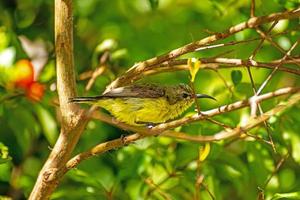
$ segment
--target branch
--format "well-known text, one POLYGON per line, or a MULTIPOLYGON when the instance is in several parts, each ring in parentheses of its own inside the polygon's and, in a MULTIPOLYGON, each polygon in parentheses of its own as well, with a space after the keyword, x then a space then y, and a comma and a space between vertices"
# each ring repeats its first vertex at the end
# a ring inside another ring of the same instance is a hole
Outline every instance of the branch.
MULTIPOLYGON (((257 107, 259 110, 261 116, 263 114, 263 110, 260 104, 254 103, 250 106, 251 111, 250 112, 252 117, 256 116, 257 112, 257 107)), ((257 47, 256 47, 252 53, 252 54, 247 58, 253 62, 255 62, 254 59, 258 52, 262 47, 263 43, 265 40, 265 38, 262 38, 260 42, 257 47)), ((276 152, 276 149, 274 144, 273 139, 271 135, 271 131, 270 126, 267 121, 264 121, 264 125, 266 130, 267 131, 271 146, 272 146, 274 152, 276 152)), ((247 71, 249 76, 253 91, 254 95, 257 96, 257 89, 255 85, 254 80, 252 75, 251 70, 249 66, 247 66, 247 71)), ((266 33, 266 35, 269 35, 272 30, 276 25, 278 22, 279 21, 274 21, 266 33)), ((252 1, 253 9, 255 6, 255 0, 252 1)), ((254 15, 254 10, 252 14, 254 15)), ((279 63, 278 66, 280 65, 279 63)))
POLYGON ((131 83, 134 77, 139 74, 152 67, 160 64, 166 61, 175 59, 176 58, 187 53, 195 51, 199 48, 212 43, 218 40, 226 38, 236 33, 248 28, 253 28, 257 27, 262 24, 283 19, 289 19, 296 18, 300 16, 300 8, 297 9, 280 13, 274 13, 266 16, 256 17, 251 17, 248 21, 240 23, 230 28, 223 33, 217 33, 198 41, 190 43, 186 45, 163 55, 156 57, 150 59, 139 63, 130 68, 126 73, 118 78, 109 85, 106 90, 107 91, 117 87, 131 83))
MULTIPOLYGON (((202 115, 195 114, 195 115, 158 125, 151 129, 140 127, 131 126, 117 121, 110 117, 104 114, 97 114, 92 117, 108 123, 115 126, 120 127, 126 130, 138 132, 127 136, 116 139, 99 144, 87 151, 79 154, 74 157, 68 161, 65 168, 65 172, 77 166, 80 162, 93 156, 101 154, 113 149, 119 148, 123 146, 134 142, 145 137, 159 135, 198 142, 203 142, 221 140, 231 137, 239 133, 236 128, 231 131, 222 132, 213 136, 192 136, 184 134, 180 134, 175 133, 173 136, 174 131, 166 130, 189 123, 206 119, 210 117, 224 113, 233 111, 244 107, 249 106, 252 101, 260 102, 271 98, 279 96, 293 93, 297 93, 297 99, 291 98, 286 106, 290 106, 300 99, 299 95, 300 88, 287 87, 268 93, 258 96, 254 98, 252 97, 248 99, 243 101, 239 101, 231 104, 222 106, 208 111, 202 112, 202 115)), ((281 105, 276 107, 269 113, 262 116, 255 121, 250 124, 245 126, 244 128, 251 128, 257 125, 256 123, 263 121, 266 117, 270 117, 272 113, 282 111, 280 110, 284 108, 281 105)))
POLYGON ((87 121, 83 111, 82 111, 74 104, 67 103, 70 97, 76 96, 75 75, 73 57, 73 31, 72 0, 55 0, 55 41, 57 77, 57 87, 59 99, 61 116, 62 116, 62 122, 60 135, 52 151, 39 174, 34 187, 29 197, 30 200, 48 199, 57 186, 62 176, 64 167, 77 143, 80 136, 83 131, 87 121))
MULTIPOLYGON (((246 60, 231 58, 202 58, 198 60, 200 60, 202 64, 201 67, 203 69, 210 69, 214 70, 226 68, 240 67, 244 67, 246 66, 250 67, 259 68, 274 69, 277 65, 279 71, 281 71, 297 75, 300 75, 300 69, 294 69, 283 66, 287 64, 292 64, 296 62, 300 63, 300 59, 295 57, 293 61, 289 60, 276 60, 268 62, 259 62, 251 60, 246 60)), ((133 81, 140 79, 146 75, 151 75, 164 72, 184 70, 189 70, 187 63, 187 59, 179 59, 181 60, 168 61, 161 64, 150 69, 145 70, 142 74, 136 75, 133 79, 133 81)))
MULTIPOLYGON (((276 66, 268 76, 266 79, 261 85, 257 91, 257 94, 260 94, 263 89, 264 89, 267 84, 271 79, 275 73, 279 68, 280 64, 276 65, 276 66)), ((282 58, 281 60, 285 60, 296 47, 299 44, 300 40, 299 38, 285 54, 282 58)))
POLYGON ((270 117, 275 115, 279 113, 292 106, 300 101, 300 93, 298 93, 293 96, 285 103, 281 105, 280 104, 276 106, 276 107, 261 115, 257 117, 253 118, 248 121, 248 123, 241 127, 237 127, 229 131, 228 129, 220 132, 214 135, 204 136, 197 136, 189 135, 182 133, 170 130, 164 132, 160 135, 164 136, 180 139, 192 141, 197 142, 209 142, 222 140, 230 138, 241 135, 243 133, 248 131, 262 123, 267 121, 270 117))
POLYGON ((250 14, 251 17, 255 17, 255 0, 251 0, 250 14))

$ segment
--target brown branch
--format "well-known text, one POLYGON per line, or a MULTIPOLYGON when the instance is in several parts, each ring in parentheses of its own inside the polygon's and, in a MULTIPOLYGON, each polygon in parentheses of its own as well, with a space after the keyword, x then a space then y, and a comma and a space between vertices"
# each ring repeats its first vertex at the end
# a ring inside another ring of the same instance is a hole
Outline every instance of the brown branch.
MULTIPOLYGON (((208 136, 193 136, 185 134, 184 135, 167 129, 169 129, 189 123, 201 120, 217 115, 228 112, 248 106, 252 101, 260 102, 277 96, 289 94, 298 92, 298 98, 299 94, 300 88, 295 88, 287 87, 289 88, 284 88, 268 93, 255 97, 255 99, 251 98, 247 100, 237 102, 207 111, 202 112, 203 115, 198 116, 198 114, 155 126, 155 127, 151 129, 140 127, 131 126, 117 121, 108 116, 104 114, 98 114, 95 118, 113 125, 131 131, 140 132, 99 144, 87 151, 79 154, 74 157, 68 161, 66 165, 65 172, 77 166, 80 162, 93 156, 101 154, 113 149, 118 148, 131 143, 148 136, 152 136, 161 134, 163 136, 170 137, 192 141, 197 142, 204 142, 222 140, 239 134, 238 130, 243 131, 246 131, 243 129, 250 129, 254 127, 253 124, 258 125, 259 122, 271 116, 269 113, 262 116, 252 123, 252 125, 247 125, 241 130, 241 128, 232 130, 233 131, 220 132, 219 134, 208 136)), ((279 106, 279 108, 274 108, 272 112, 274 112, 285 107, 279 106)), ((288 105, 295 103, 294 97, 288 105)))
POLYGON ((231 95, 231 99, 232 97, 233 99, 234 93, 231 87, 227 82, 226 80, 221 74, 218 70, 214 70, 220 79, 221 79, 225 86, 227 88, 231 95))
POLYGON ((88 82, 85 88, 85 92, 86 91, 90 90, 92 86, 96 80, 98 76, 102 75, 105 71, 107 67, 106 65, 101 65, 101 66, 94 70, 94 71, 91 76, 91 77, 88 82))
POLYGON ((54 191, 63 175, 63 169, 73 150, 86 124, 87 120, 84 116, 84 112, 79 109, 77 105, 68 103, 68 98, 76 96, 75 75, 73 57, 73 27, 72 4, 72 0, 55 0, 55 40, 57 79, 57 87, 60 107, 60 111, 62 118, 61 131, 59 137, 48 158, 39 174, 34 187, 29 197, 30 200, 49 199, 52 192, 54 191))
POLYGON ((269 175, 263 186, 264 187, 258 187, 259 192, 258 193, 257 199, 259 200, 263 199, 262 200, 266 199, 264 197, 264 191, 268 185, 272 178, 279 170, 284 163, 288 158, 289 157, 289 153, 288 153, 282 157, 281 158, 278 163, 277 163, 275 168, 272 172, 271 175, 269 175))
POLYGON ((182 133, 170 130, 164 132, 160 135, 174 138, 187 140, 191 141, 204 142, 217 141, 226 139, 241 135, 243 133, 248 131, 269 119, 272 116, 278 113, 283 111, 291 106, 292 106, 300 101, 300 93, 298 93, 291 97, 286 104, 283 105, 279 105, 267 112, 255 118, 250 119, 247 124, 244 125, 240 127, 237 127, 231 130, 224 130, 214 135, 210 136, 197 136, 189 135, 182 133))
MULTIPOLYGON (((160 187, 161 186, 170 179, 178 176, 179 175, 175 172, 170 172, 166 177, 157 183, 156 184, 157 187, 160 187)), ((157 188, 151 188, 147 191, 146 195, 147 197, 151 195, 156 189, 157 188)))
MULTIPOLYGON (((228 68, 249 66, 250 67, 259 68, 274 69, 277 65, 279 71, 281 71, 297 75, 300 75, 300 69, 294 69, 283 66, 295 62, 300 63, 300 59, 295 57, 294 61, 289 60, 276 60, 269 62, 261 62, 231 58, 202 58, 198 60, 200 60, 202 64, 201 67, 203 69, 209 69, 214 70, 228 68)), ((159 65, 146 70, 142 73, 135 76, 132 81, 135 81, 145 76, 165 72, 185 70, 189 70, 187 63, 187 59, 181 59, 177 60, 165 62, 159 65)))
POLYGON ((171 199, 170 195, 165 192, 160 188, 158 184, 155 184, 153 180, 150 178, 148 178, 144 180, 146 184, 154 190, 157 191, 158 195, 159 193, 163 199, 167 200, 171 200, 171 199))
POLYGON ((269 177, 268 177, 263 186, 262 189, 265 189, 274 175, 277 173, 285 161, 288 159, 289 155, 288 153, 282 157, 276 165, 275 169, 274 169, 269 177))
POLYGON ((97 77, 103 74, 107 68, 108 67, 107 62, 109 59, 110 55, 109 51, 105 51, 101 57, 100 57, 98 65, 96 69, 95 69, 91 75, 91 77, 87 84, 85 88, 86 91, 90 90, 95 81, 96 81, 97 77))
MULTIPOLYGON (((284 49, 279 45, 275 42, 274 42, 270 36, 266 34, 261 30, 258 28, 256 28, 256 30, 261 36, 261 37, 265 39, 272 45, 276 48, 288 58, 292 60, 293 61, 294 61, 294 58, 289 55, 286 55, 286 53, 284 49)), ((300 64, 296 62, 293 62, 295 64, 299 67, 300 67, 300 64)))
POLYGON ((255 17, 255 0, 251 0, 250 16, 252 17, 255 17))
POLYGON ((160 56, 152 58, 143 62, 138 63, 132 67, 123 75, 118 78, 114 81, 108 86, 106 91, 109 91, 110 89, 118 87, 124 85, 129 84, 133 81, 135 76, 149 69, 154 66, 158 65, 166 61, 175 59, 176 58, 187 53, 192 52, 201 47, 212 43, 218 40, 226 38, 236 33, 248 28, 253 28, 257 27, 262 24, 283 19, 289 19, 296 18, 300 16, 300 8, 297 9, 280 13, 274 13, 270 15, 258 17, 252 17, 247 21, 236 25, 230 28, 222 33, 217 33, 198 41, 190 43, 184 46, 174 50, 170 52, 160 56))
MULTIPOLYGON (((256 116, 257 110, 257 106, 259 109, 260 115, 264 114, 262 108, 260 104, 255 102, 251 105, 250 106, 251 110, 250 112, 252 117, 256 116)), ((271 146, 272 146, 274 152, 276 152, 275 144, 274 143, 271 134, 271 130, 269 125, 267 121, 264 121, 264 125, 266 130, 267 131, 271 146)), ((256 56, 258 51, 261 49, 262 45, 265 40, 265 37, 263 37, 258 45, 250 56, 249 59, 252 63, 254 60, 255 56, 256 56)), ((249 66, 247 66, 247 71, 249 76, 253 91, 254 95, 257 96, 257 88, 255 87, 254 80, 252 75, 251 70, 249 66)), ((269 34, 278 22, 279 21, 274 21, 266 33, 266 35, 270 35, 269 34)), ((255 6, 255 0, 253 0, 251 5, 253 5, 253 9, 255 6)), ((254 15, 254 10, 253 13, 254 15)))
MULTIPOLYGON (((261 85, 257 91, 257 94, 260 94, 264 88, 273 76, 275 73, 279 68, 280 64, 277 64, 276 66, 268 76, 266 79, 261 85)), ((296 47, 299 44, 300 40, 299 38, 285 54, 280 60, 285 60, 296 47)))
MULTIPOLYGON (((193 200, 198 200, 200 195, 200 187, 204 180, 204 175, 200 174, 202 175, 198 174, 199 173, 199 167, 198 165, 197 172, 198 176, 197 174, 195 185, 195 194, 193 200)), ((198 164, 199 165, 199 161, 198 164)))
POLYGON ((207 192, 209 195, 211 199, 211 200, 215 200, 216 199, 212 192, 210 191, 207 185, 202 182, 201 184, 202 188, 203 186, 204 188, 207 192))

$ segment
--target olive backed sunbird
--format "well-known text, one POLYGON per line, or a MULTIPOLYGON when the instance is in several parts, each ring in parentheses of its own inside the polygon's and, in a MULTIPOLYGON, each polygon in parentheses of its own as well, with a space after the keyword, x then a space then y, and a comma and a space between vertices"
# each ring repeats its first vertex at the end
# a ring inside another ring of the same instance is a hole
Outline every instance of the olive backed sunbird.
MULTIPOLYGON (((113 89, 99 96, 89 97, 80 97, 70 98, 68 102, 75 103, 87 103, 101 107, 108 111, 118 120, 127 124, 137 126, 162 123, 177 117, 190 107, 194 101, 194 94, 192 89, 188 85, 182 84, 171 86, 160 86, 152 84, 147 84, 143 85, 132 85, 113 89)), ((206 94, 195 94, 197 98, 205 98, 216 99, 206 94)))

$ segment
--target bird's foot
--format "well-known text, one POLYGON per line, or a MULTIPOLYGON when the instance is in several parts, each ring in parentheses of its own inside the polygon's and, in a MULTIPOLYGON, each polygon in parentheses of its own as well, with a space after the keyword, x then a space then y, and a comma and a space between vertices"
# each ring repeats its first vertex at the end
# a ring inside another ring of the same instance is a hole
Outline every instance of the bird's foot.
POLYGON ((122 134, 120 137, 120 139, 122 143, 124 146, 127 145, 127 140, 126 135, 122 134))
POLYGON ((146 123, 146 127, 149 129, 151 129, 155 127, 155 124, 153 123, 146 123))

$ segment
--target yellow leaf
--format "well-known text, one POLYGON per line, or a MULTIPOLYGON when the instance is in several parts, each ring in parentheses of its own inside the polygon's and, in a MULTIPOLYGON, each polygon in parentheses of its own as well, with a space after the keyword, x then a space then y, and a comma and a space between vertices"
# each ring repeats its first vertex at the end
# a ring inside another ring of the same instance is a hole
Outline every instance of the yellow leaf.
POLYGON ((205 145, 199 148, 199 161, 202 162, 206 159, 209 154, 210 150, 210 143, 206 143, 205 145))
POLYGON ((188 65, 191 77, 191 82, 194 82, 195 78, 197 73, 200 68, 201 64, 201 61, 195 58, 189 58, 188 61, 188 65))

